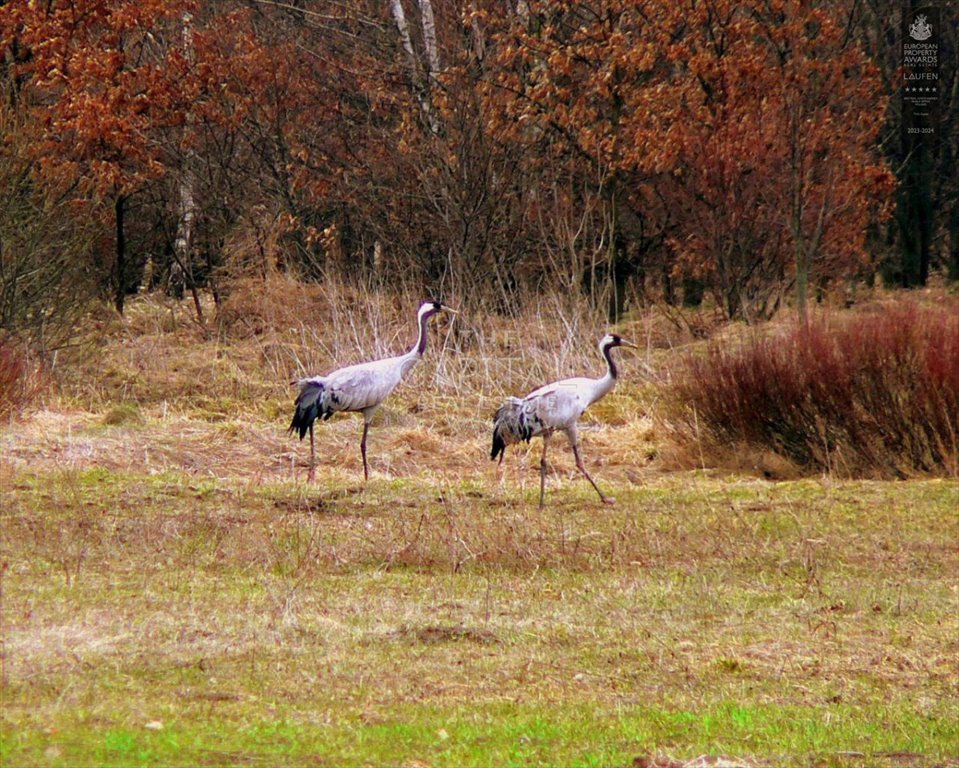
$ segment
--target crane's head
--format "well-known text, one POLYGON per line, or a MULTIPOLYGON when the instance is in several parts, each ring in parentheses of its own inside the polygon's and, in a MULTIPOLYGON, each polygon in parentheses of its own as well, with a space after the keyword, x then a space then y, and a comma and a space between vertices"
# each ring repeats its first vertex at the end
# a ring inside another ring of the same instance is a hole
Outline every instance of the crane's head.
POLYGON ((637 345, 624 339, 620 336, 616 334, 606 334, 601 340, 599 346, 601 351, 615 347, 619 347, 638 348, 637 345))
POLYGON ((442 311, 449 312, 455 314, 457 312, 450 307, 437 300, 425 300, 418 311, 419 318, 427 318, 442 311))

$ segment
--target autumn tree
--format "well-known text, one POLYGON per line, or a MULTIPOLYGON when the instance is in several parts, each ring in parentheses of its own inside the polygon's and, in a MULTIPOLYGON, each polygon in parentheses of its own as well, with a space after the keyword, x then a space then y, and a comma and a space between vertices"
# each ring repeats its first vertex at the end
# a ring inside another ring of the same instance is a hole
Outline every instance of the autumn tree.
POLYGON ((0 347, 12 338, 28 343, 35 352, 46 355, 74 341, 76 323, 89 308, 96 295, 97 287, 90 268, 88 254, 97 230, 77 214, 75 202, 69 194, 61 194, 36 183, 32 172, 36 161, 30 137, 39 129, 32 116, 17 114, 5 100, 0 106, 0 271, 0 347))
POLYGON ((198 281, 211 279, 218 268, 227 235, 258 204, 295 236, 302 259, 309 253, 310 210, 330 181, 323 163, 324 122, 311 118, 318 113, 330 121, 337 115, 324 98, 326 78, 316 59, 305 58, 296 51, 300 19, 280 10, 267 19, 244 3, 144 2, 129 0, 85 0, 67 3, 10 2, 0 7, 0 29, 19 84, 17 109, 42 116, 40 135, 36 137, 37 176, 52 189, 70 191, 78 201, 87 201, 88 213, 111 226, 112 258, 106 259, 114 303, 122 311, 125 294, 136 285, 145 259, 192 290, 199 316, 198 281))
POLYGON ((862 260, 865 229, 879 202, 890 192, 888 174, 871 152, 884 107, 872 67, 831 16, 805 0, 739 3, 714 0, 662 3, 634 0, 625 2, 533 3, 502 40, 504 67, 497 86, 511 95, 508 110, 516 122, 518 140, 533 138, 551 148, 560 147, 603 180, 598 190, 608 212, 608 246, 618 254, 628 234, 625 211, 667 240, 675 260, 671 271, 704 278, 729 316, 766 317, 779 305, 784 289, 795 284, 801 309, 811 273, 822 280, 852 268, 862 260))
POLYGON ((516 159, 517 151, 484 116, 484 105, 477 95, 478 74, 485 67, 482 29, 464 17, 458 0, 398 1, 388 3, 313 4, 304 8, 302 47, 317 69, 315 80, 325 88, 326 107, 299 123, 316 125, 316 138, 302 146, 306 183, 327 182, 327 191, 315 189, 305 198, 312 220, 310 236, 319 242, 324 263, 314 277, 334 268, 360 283, 394 284, 398 278, 468 294, 473 286, 495 283, 498 294, 508 294, 517 279, 515 267, 528 251, 529 236, 521 204, 524 180, 516 159), (335 71, 323 72, 322 62, 337 62, 335 71))
POLYGON ((720 0, 595 0, 501 4, 490 0, 361 0, 284 3, 226 0, 214 3, 107 0, 38 3, 16 0, 0 6, 0 28, 14 109, 42 125, 33 143, 34 177, 107 226, 111 292, 119 309, 146 256, 161 274, 179 273, 194 293, 202 282, 216 290, 222 269, 288 269, 313 280, 333 271, 382 282, 398 273, 465 291, 489 285, 506 298, 520 285, 553 282, 605 302, 611 318, 622 312, 629 294, 647 292, 654 278, 670 300, 680 279, 694 301, 706 286, 729 316, 767 317, 792 287, 801 308, 809 289, 862 264, 865 232, 890 193, 888 174, 872 153, 883 110, 882 88, 858 44, 852 15, 832 12, 846 0, 753 0, 738 4, 720 0))
MULTIPOLYGON (((301 54, 310 29, 300 13, 270 7, 264 14, 238 3, 225 3, 199 10, 190 27, 190 76, 184 87, 187 96, 181 127, 164 135, 166 157, 175 171, 176 188, 166 186, 168 206, 181 202, 183 179, 190 179, 190 197, 196 216, 194 252, 203 254, 198 267, 212 288, 226 250, 250 254, 250 244, 242 245, 241 240, 253 238, 252 252, 259 252, 257 269, 297 265, 307 276, 316 266, 318 222, 315 210, 322 207, 333 171, 328 165, 330 124, 338 118, 321 60, 301 54), (276 264, 276 253, 261 253, 265 243, 260 241, 263 229, 278 232, 288 249, 288 264, 276 264)), ((184 231, 180 226, 166 234, 169 241, 176 245, 184 231)), ((170 257, 177 259, 176 247, 170 257)))
POLYGON ((804 317, 809 279, 820 281, 851 273, 866 261, 865 242, 868 227, 892 192, 892 178, 874 149, 885 105, 874 68, 833 17, 805 0, 787 0, 778 4, 702 2, 695 0, 683 8, 684 28, 668 52, 678 74, 670 80, 675 113, 666 139, 677 160, 668 182, 678 201, 678 228, 672 242, 681 262, 706 274, 727 315, 763 319, 779 306, 784 288, 795 285, 796 305, 804 317))
MULTIPOLYGON (((609 314, 615 317, 624 307, 626 281, 632 277, 642 278, 650 264, 650 253, 663 239, 667 217, 651 181, 669 162, 658 150, 649 151, 664 128, 661 97, 654 84, 663 80, 664 4, 631 0, 605 2, 521 3, 516 14, 505 21, 491 11, 484 18, 493 30, 497 66, 484 93, 497 108, 496 119, 511 127, 509 139, 521 147, 527 173, 568 180, 567 192, 558 197, 547 187, 539 196, 539 202, 575 197, 581 210, 594 210, 598 220, 590 228, 592 242, 581 240, 576 247, 595 254, 581 277, 586 286, 601 278, 611 283, 609 314)), ((566 217, 558 210, 560 225, 566 217)))
POLYGON ((121 312, 133 276, 126 241, 127 215, 138 192, 163 174, 164 168, 155 139, 157 130, 181 120, 179 88, 188 67, 180 47, 166 38, 169 31, 192 5, 189 1, 171 2, 164 0, 82 0, 42 3, 14 0, 0 7, 0 40, 7 51, 16 51, 15 74, 29 85, 21 91, 21 107, 43 112, 42 132, 38 139, 38 169, 45 182, 55 189, 70 189, 92 201, 91 213, 112 221, 114 250, 110 269, 114 304, 121 312))

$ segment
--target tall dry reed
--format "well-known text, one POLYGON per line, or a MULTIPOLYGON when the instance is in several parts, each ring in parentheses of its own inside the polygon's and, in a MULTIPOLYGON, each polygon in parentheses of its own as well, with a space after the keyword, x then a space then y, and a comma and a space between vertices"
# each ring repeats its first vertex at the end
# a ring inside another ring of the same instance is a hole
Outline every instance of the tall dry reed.
MULTIPOLYGON (((441 315, 432 322, 427 365, 417 369, 417 376, 428 376, 430 384, 453 398, 479 392, 497 399, 507 394, 519 394, 548 381, 575 374, 600 375, 603 365, 595 345, 609 328, 602 313, 581 297, 557 289, 516 299, 507 313, 492 313, 481 297, 453 292, 437 297, 460 311, 454 316, 441 315)), ((229 336, 256 339, 265 363, 279 381, 317 373, 351 363, 402 353, 412 345, 416 336, 415 311, 428 292, 401 285, 389 291, 369 291, 334 278, 320 283, 305 283, 278 273, 266 277, 235 281, 220 317, 229 336)))

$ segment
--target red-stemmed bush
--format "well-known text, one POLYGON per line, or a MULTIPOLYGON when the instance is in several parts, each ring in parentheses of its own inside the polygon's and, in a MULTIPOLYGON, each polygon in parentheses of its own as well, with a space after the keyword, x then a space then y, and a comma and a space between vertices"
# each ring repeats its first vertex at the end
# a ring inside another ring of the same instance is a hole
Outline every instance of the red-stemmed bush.
POLYGON ((19 413, 37 391, 37 384, 35 369, 21 345, 0 338, 0 420, 19 413))
POLYGON ((682 441, 697 441, 700 449, 714 452, 732 448, 771 450, 803 468, 852 476, 956 475, 959 422, 959 315, 955 307, 933 308, 901 300, 873 310, 815 319, 807 325, 761 334, 737 342, 711 343, 705 353, 684 358, 671 389, 670 423, 682 441))

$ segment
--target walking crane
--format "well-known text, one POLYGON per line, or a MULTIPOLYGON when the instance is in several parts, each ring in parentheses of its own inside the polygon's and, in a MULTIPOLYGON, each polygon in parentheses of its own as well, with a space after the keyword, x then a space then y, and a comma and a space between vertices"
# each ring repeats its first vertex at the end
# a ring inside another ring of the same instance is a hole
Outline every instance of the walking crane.
POLYGON ((374 413, 423 355, 426 349, 428 321, 434 315, 443 311, 456 314, 454 310, 438 301, 428 300, 421 305, 417 313, 418 337, 413 347, 405 354, 341 368, 325 376, 308 377, 292 382, 300 387, 295 403, 295 410, 288 432, 297 433, 301 441, 308 431, 310 438, 310 463, 308 480, 313 481, 315 474, 314 422, 319 418, 327 420, 336 412, 362 412, 364 423, 360 447, 363 460, 364 480, 368 480, 369 471, 367 459, 367 434, 374 413))
POLYGON ((637 347, 616 334, 608 334, 599 341, 599 349, 607 364, 605 376, 596 379, 581 377, 567 379, 548 384, 530 393, 524 398, 512 397, 495 412, 491 459, 499 458, 501 465, 507 446, 539 436, 543 437, 543 451, 540 464, 540 510, 544 507, 545 493, 546 455, 550 437, 558 430, 567 435, 573 451, 577 467, 591 484, 605 504, 613 504, 615 500, 603 494, 585 467, 582 459, 577 422, 587 408, 613 390, 617 380, 618 370, 610 352, 617 347, 637 347))

